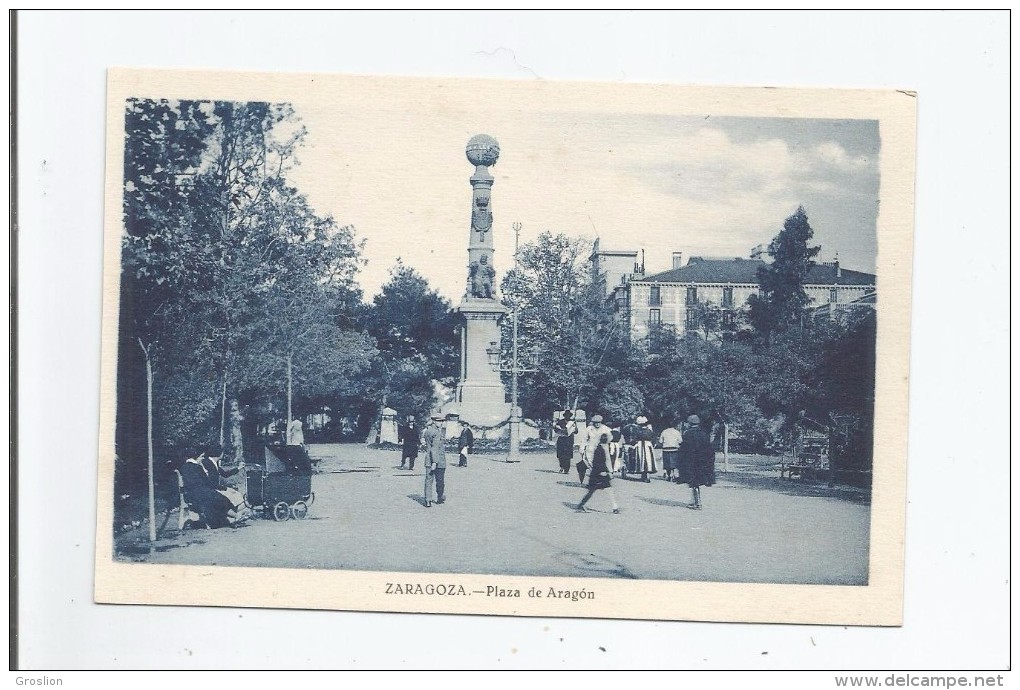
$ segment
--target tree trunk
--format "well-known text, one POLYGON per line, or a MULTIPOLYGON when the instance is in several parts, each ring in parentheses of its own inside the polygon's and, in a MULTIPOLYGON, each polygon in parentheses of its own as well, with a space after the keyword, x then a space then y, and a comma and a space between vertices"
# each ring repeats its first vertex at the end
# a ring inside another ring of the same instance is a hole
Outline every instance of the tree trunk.
POLYGON ((147 468, 149 535, 150 542, 156 542, 155 507, 154 471, 153 428, 153 372, 149 350, 139 338, 139 344, 145 356, 147 391, 147 468))
POLYGON ((724 472, 728 473, 730 471, 729 460, 729 453, 728 444, 729 438, 728 427, 728 423, 723 422, 723 443, 724 465, 724 472))
POLYGON ((224 373, 221 392, 221 421, 219 435, 219 443, 222 451, 224 448, 226 419, 227 379, 226 373, 224 373))
POLYGON ((231 445, 233 453, 233 459, 235 464, 243 460, 244 452, 243 434, 241 425, 242 417, 239 407, 239 403, 236 399, 232 399, 230 403, 230 430, 231 445))
POLYGON ((287 359, 287 432, 289 436, 289 430, 292 419, 292 365, 293 353, 289 353, 287 359))

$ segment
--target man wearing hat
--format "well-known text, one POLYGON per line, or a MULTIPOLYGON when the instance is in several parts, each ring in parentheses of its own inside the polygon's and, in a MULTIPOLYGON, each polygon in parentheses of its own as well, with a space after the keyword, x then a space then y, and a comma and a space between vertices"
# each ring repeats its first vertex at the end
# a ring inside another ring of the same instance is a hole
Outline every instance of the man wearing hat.
POLYGON ((425 449, 425 507, 431 507, 433 502, 440 504, 445 503, 445 471, 446 467, 445 448, 445 427, 442 414, 434 413, 431 417, 431 421, 423 433, 423 442, 425 449))
POLYGON ((408 415, 406 424, 401 427, 399 431, 402 444, 402 456, 400 468, 403 469, 408 462, 409 464, 408 470, 413 470, 415 461, 418 455, 421 438, 420 433, 413 415, 408 415))
POLYGON ((467 466, 468 455, 473 452, 473 448, 474 436, 469 425, 465 421, 461 420, 461 432, 458 439, 458 449, 459 459, 458 466, 463 467, 467 466))
POLYGON ((606 435, 608 438, 612 438, 612 429, 605 424, 602 415, 596 414, 591 417, 591 426, 589 429, 589 433, 587 445, 585 451, 585 457, 590 462, 594 457, 595 449, 599 446, 602 435, 606 435))
POLYGON ((573 449, 574 437, 577 432, 577 428, 576 423, 572 420, 573 415, 570 410, 566 410, 554 424, 554 431, 556 435, 556 451, 561 473, 568 474, 570 469, 573 456, 573 449))
POLYGON ((692 502, 689 507, 696 510, 701 510, 702 506, 700 490, 700 486, 712 486, 715 482, 715 452, 705 431, 701 429, 701 419, 696 415, 690 415, 687 420, 687 429, 683 435, 683 439, 679 451, 679 475, 680 481, 687 483, 692 491, 692 502))

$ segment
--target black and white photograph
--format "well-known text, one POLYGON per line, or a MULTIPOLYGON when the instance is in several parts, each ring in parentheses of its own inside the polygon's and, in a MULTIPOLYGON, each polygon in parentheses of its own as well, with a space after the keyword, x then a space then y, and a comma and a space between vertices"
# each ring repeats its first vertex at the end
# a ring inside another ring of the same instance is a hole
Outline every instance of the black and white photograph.
MULTIPOLYGON (((388 573, 374 591, 385 606, 489 605, 507 613, 547 606, 569 615, 680 618, 695 614, 677 596, 646 606, 621 606, 648 586, 694 583, 835 586, 871 598, 891 569, 876 579, 874 531, 899 542, 897 519, 875 521, 875 482, 901 483, 904 458, 889 445, 875 455, 875 404, 894 404, 902 389, 877 400, 876 347, 909 302, 909 263, 881 272, 878 252, 909 248, 911 226, 898 226, 886 179, 911 179, 912 93, 779 94, 812 102, 803 115, 775 116, 776 93, 372 78, 288 77, 262 90, 266 99, 207 96, 212 75, 111 72, 107 258, 116 257, 116 309, 106 312, 110 346, 112 475, 101 474, 111 501, 99 543, 120 573, 144 579, 164 565, 352 574, 388 573)), ((876 612, 856 607, 842 615, 895 623, 896 597, 876 612)), ((807 621, 824 614, 808 606, 796 613, 807 621)), ((237 74, 243 87, 267 82, 237 74)))

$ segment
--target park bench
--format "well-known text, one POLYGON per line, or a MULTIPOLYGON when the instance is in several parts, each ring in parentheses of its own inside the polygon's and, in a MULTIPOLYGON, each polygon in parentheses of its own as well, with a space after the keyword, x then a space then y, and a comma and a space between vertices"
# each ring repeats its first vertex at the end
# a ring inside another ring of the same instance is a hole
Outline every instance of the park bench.
POLYGON ((783 460, 780 464, 779 469, 781 477, 792 478, 796 476, 802 478, 809 478, 805 475, 812 475, 817 468, 815 465, 803 462, 795 456, 784 456, 783 460))
POLYGON ((780 469, 780 475, 791 479, 795 476, 805 479, 818 478, 822 472, 828 473, 830 469, 829 449, 827 439, 815 437, 803 439, 793 450, 789 455, 784 454, 780 469))
POLYGON ((805 479, 810 479, 815 477, 819 468, 815 465, 811 464, 795 462, 783 463, 780 468, 780 473, 781 477, 787 477, 792 479, 796 476, 805 479))
POLYGON ((178 530, 183 530, 188 518, 189 513, 194 512, 199 516, 199 521, 203 523, 208 530, 210 526, 205 522, 205 518, 197 511, 193 511, 190 505, 185 498, 184 485, 183 476, 179 470, 175 468, 174 473, 177 483, 179 503, 178 530))

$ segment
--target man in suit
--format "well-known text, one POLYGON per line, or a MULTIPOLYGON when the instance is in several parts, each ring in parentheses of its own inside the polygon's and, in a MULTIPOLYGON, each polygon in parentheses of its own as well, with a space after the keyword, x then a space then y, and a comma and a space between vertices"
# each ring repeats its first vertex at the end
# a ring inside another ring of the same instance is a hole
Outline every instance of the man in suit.
POLYGON ((468 455, 473 451, 473 444, 474 438, 473 433, 467 423, 462 421, 462 429, 458 441, 459 461, 457 466, 466 467, 468 455))
POLYGON ((424 431, 422 436, 425 449, 425 507, 431 507, 433 502, 440 504, 445 503, 445 471, 446 467, 445 448, 445 425, 441 414, 432 414, 430 423, 424 431))
POLYGON ((402 443, 402 456, 400 468, 403 469, 408 462, 409 464, 408 470, 413 470, 415 462, 418 456, 420 441, 421 443, 420 433, 413 416, 408 416, 406 425, 400 428, 400 440, 402 443))
MULTIPOLYGON (((600 445, 600 440, 604 434, 607 438, 607 443, 612 434, 612 430, 603 423, 603 417, 599 414, 594 414, 591 419, 591 425, 587 430, 587 441, 582 453, 582 457, 585 463, 585 469, 591 468, 596 448, 600 445)), ((579 477, 583 485, 584 478, 579 467, 579 477)), ((609 458, 607 454, 607 467, 609 458)), ((608 444, 607 449, 608 454, 608 444)))
POLYGON ((606 435, 610 439, 612 435, 612 429, 605 424, 602 415, 596 413, 591 419, 592 426, 589 429, 585 457, 589 459, 594 458, 594 451, 600 444, 602 435, 606 435))

